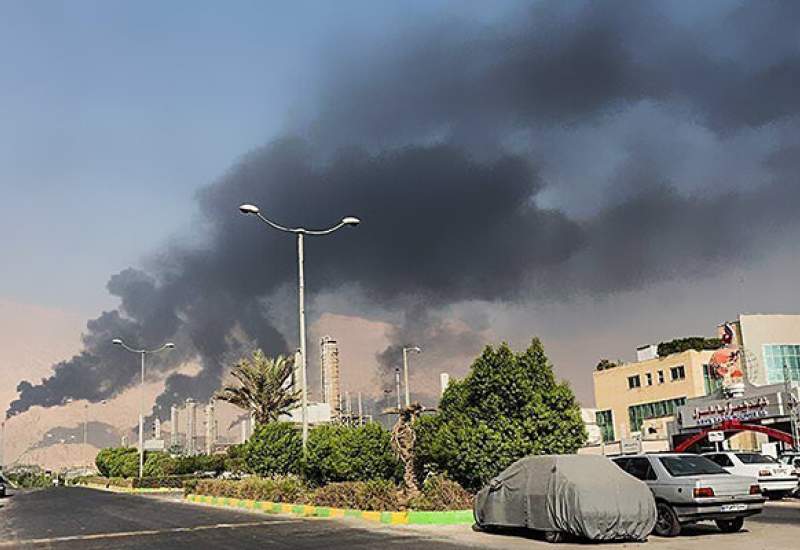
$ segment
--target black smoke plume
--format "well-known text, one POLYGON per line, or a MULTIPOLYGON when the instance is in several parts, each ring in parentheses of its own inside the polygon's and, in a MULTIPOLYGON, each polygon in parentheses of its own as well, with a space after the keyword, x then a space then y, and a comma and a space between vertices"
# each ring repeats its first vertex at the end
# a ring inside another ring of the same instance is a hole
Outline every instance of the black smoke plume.
POLYGON ((228 173, 199 193, 198 202, 208 235, 200 246, 174 245, 154 255, 144 270, 127 270, 111 278, 108 291, 120 298, 120 307, 88 323, 82 354, 55 366, 53 375, 37 384, 22 381, 8 414, 62 403, 68 398, 98 400, 110 397, 136 382, 137 359, 110 346, 111 337, 123 337, 133 345, 156 346, 166 339, 175 340, 178 352, 153 358, 152 373, 169 376, 155 413, 164 419, 171 404, 191 397, 203 401, 218 387, 226 365, 241 352, 257 345, 269 353, 288 353, 295 337, 277 330, 270 298, 294 286, 295 241, 237 213, 239 203, 256 203, 277 222, 311 228, 328 227, 347 214, 362 217, 362 226, 307 241, 308 284, 315 294, 354 288, 374 310, 395 312, 404 318, 392 336, 393 346, 378 356, 382 386, 403 344, 463 348, 465 334, 452 332, 442 322, 444 310, 462 301, 537 303, 639 289, 662 280, 693 279, 757 261, 767 245, 797 237, 800 188, 798 180, 800 48, 797 39, 798 3, 771 2, 719 3, 712 9, 682 10, 681 4, 657 2, 543 2, 508 21, 485 27, 456 21, 414 30, 410 35, 330 63, 312 124, 244 156, 228 173), (200 363, 199 375, 174 374, 176 367, 192 359, 200 363), (703 146, 708 158, 687 158, 703 146))

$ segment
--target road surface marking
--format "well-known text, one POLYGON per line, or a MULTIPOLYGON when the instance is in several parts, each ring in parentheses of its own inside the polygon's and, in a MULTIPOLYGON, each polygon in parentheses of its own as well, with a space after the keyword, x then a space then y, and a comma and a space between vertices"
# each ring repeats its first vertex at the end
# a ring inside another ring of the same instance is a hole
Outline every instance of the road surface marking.
POLYGON ((223 523, 190 527, 182 527, 163 529, 91 534, 85 535, 79 535, 34 539, 21 540, 0 542, 0 547, 17 547, 21 545, 51 544, 61 542, 107 539, 128 537, 161 535, 166 534, 188 532, 193 532, 217 529, 231 529, 243 527, 253 527, 269 525, 292 523, 297 523, 297 520, 290 520, 278 520, 238 523, 223 523))

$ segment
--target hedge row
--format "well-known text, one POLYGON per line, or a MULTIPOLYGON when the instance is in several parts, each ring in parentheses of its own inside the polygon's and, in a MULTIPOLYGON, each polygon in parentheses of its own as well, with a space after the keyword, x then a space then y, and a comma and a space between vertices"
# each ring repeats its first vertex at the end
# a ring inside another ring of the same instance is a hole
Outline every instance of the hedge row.
POLYGON ((75 484, 90 485, 102 485, 107 487, 126 488, 171 488, 180 489, 184 488, 185 483, 196 480, 196 476, 161 476, 155 477, 133 478, 90 476, 78 478, 71 482, 75 484))
POLYGON ((260 478, 254 477, 239 481, 229 480, 199 480, 187 483, 185 487, 186 494, 192 494, 298 504, 306 504, 338 508, 379 511, 398 511, 409 507, 420 510, 460 510, 472 508, 472 496, 455 482, 439 476, 433 476, 424 483, 421 495, 408 503, 403 503, 401 490, 394 482, 386 480, 374 480, 354 482, 335 482, 316 488, 311 487, 294 475, 274 478, 260 478))
MULTIPOLYGON (((236 466, 237 462, 224 455, 208 455, 180 456, 174 457, 165 452, 145 451, 143 469, 144 477, 159 477, 189 475, 199 472, 211 472, 219 474, 230 466, 236 466)), ((133 447, 102 449, 97 455, 95 461, 98 470, 102 476, 132 478, 138 476, 138 450, 133 447)))

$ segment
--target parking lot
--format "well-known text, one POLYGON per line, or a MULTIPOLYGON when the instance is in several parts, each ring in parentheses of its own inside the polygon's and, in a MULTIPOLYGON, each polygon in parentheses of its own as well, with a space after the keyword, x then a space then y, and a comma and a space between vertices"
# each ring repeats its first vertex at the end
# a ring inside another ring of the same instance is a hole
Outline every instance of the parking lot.
MULTIPOLYGON (((611 543, 601 545, 604 550, 627 548, 644 548, 651 547, 657 550, 698 549, 709 550, 709 545, 719 545, 726 550, 782 549, 797 548, 800 544, 800 500, 786 500, 778 502, 767 502, 763 514, 746 519, 744 528, 740 533, 723 534, 711 523, 686 527, 680 536, 673 538, 663 538, 651 535, 646 543, 611 543)), ((551 544, 524 533, 517 532, 506 535, 479 533, 466 526, 410 526, 402 529, 407 532, 439 538, 462 547, 494 548, 511 550, 536 548, 565 549, 587 548, 588 543, 573 543, 551 544)))

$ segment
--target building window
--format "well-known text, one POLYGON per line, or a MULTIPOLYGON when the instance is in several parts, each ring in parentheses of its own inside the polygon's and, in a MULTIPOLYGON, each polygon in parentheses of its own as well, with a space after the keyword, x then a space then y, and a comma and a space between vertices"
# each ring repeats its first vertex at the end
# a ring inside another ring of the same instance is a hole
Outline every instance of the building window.
POLYGON ((683 365, 678 366, 670 368, 670 372, 671 380, 674 381, 682 380, 686 377, 685 373, 685 369, 683 365))
POLYGON ((653 380, 652 373, 646 373, 646 382, 647 386, 652 386, 653 384, 653 380))
POLYGON ((722 379, 717 375, 714 368, 711 365, 705 364, 703 366, 704 382, 705 394, 709 395, 721 387, 722 383, 722 379))
POLYGON ((763 351, 764 361, 767 378, 767 382, 771 384, 784 382, 784 366, 788 367, 791 380, 796 381, 800 381, 800 345, 791 344, 783 345, 763 345, 763 351))
POLYGON ((665 382, 664 371, 659 370, 658 373, 658 382, 659 384, 663 384, 665 382))
POLYGON ((603 442, 609 442, 615 440, 612 412, 611 410, 596 411, 596 422, 601 431, 603 442))
POLYGON ((639 374, 634 376, 632 376, 628 377, 628 385, 629 389, 632 389, 641 387, 641 382, 639 374))
POLYGON ((631 431, 633 432, 640 431, 643 421, 647 419, 671 416, 675 415, 677 408, 686 404, 686 397, 678 398, 636 405, 631 406, 628 408, 631 431))

